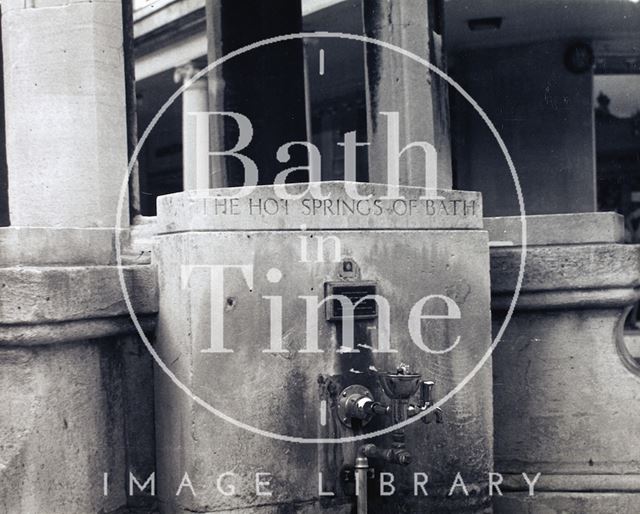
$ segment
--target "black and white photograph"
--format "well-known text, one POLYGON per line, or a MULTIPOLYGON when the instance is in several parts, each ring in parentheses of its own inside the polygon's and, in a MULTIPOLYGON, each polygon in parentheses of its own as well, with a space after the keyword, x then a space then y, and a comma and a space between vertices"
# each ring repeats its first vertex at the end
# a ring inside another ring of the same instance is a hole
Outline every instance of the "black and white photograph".
POLYGON ((0 514, 639 514, 640 505, 640 0, 0 0, 0 514))

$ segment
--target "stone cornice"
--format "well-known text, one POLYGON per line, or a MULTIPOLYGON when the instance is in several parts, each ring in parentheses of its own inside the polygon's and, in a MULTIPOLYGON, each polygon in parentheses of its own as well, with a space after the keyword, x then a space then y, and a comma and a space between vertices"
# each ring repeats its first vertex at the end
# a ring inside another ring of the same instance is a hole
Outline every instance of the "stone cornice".
MULTIPOLYGON (((612 244, 596 244, 592 245, 570 245, 527 248, 525 273, 522 285, 522 291, 603 289, 640 286, 640 245, 612 244)), ((491 283, 493 293, 509 292, 514 289, 521 259, 521 251, 517 248, 493 248, 491 252, 491 283)))
MULTIPOLYGON (((119 280, 116 266, 59 266, 55 267, 16 267, 0 268, 0 345, 24 345, 54 343, 118 335, 135 331, 133 324, 129 317, 119 280)), ((158 293, 155 267, 151 265, 123 266, 125 280, 135 312, 144 319, 145 328, 151 328, 158 308, 158 293)))
MULTIPOLYGON (((54 323, 0 325, 0 346, 30 346, 65 343, 121 336, 135 333, 135 328, 130 317, 126 315, 111 317, 69 321, 54 323)), ((140 324, 145 332, 153 332, 156 322, 156 314, 139 316, 140 324)))
MULTIPOLYGON (((607 243, 623 243, 625 233, 623 216, 613 212, 591 212, 587 213, 540 215, 526 215, 526 232, 527 246, 565 245, 607 243)), ((505 242, 512 246, 522 246, 522 224, 520 216, 508 216, 506 217, 488 217, 484 219, 484 227, 488 231, 490 240, 505 242)))
MULTIPOLYGON (((516 309, 589 308, 607 308, 622 307, 636 301, 640 295, 640 246, 619 244, 593 244, 531 247, 527 249, 525 273, 516 309)), ((520 265, 521 248, 493 248, 491 252, 491 271, 492 305, 494 309, 503 310, 507 308, 514 290, 520 265)))

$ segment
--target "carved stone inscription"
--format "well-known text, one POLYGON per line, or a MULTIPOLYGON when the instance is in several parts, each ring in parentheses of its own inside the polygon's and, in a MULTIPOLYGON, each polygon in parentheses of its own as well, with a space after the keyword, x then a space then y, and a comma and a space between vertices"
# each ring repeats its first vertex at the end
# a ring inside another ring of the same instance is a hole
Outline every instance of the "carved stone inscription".
POLYGON ((415 216, 452 216, 461 217, 476 216, 478 207, 476 200, 434 198, 434 199, 415 198, 385 199, 378 198, 366 199, 353 199, 349 198, 327 199, 305 198, 298 200, 283 199, 275 197, 250 197, 246 198, 220 197, 210 197, 205 203, 206 214, 217 216, 315 216, 331 217, 336 216, 415 216))

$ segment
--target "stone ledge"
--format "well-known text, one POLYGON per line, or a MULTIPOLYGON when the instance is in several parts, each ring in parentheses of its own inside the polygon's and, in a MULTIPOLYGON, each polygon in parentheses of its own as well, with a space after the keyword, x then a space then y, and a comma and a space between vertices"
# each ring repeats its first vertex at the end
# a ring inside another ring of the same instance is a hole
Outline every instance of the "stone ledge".
MULTIPOLYGON (((134 333, 136 329, 130 317, 126 315, 107 318, 67 321, 55 323, 31 324, 14 324, 10 325, 0 324, 0 346, 29 346, 64 343, 124 335, 134 333)), ((138 319, 145 333, 150 333, 155 329, 156 321, 156 314, 140 315, 138 319)))
POLYGON ((533 497, 528 496, 528 492, 515 492, 493 497, 494 514, 528 514, 547 513, 551 514, 564 513, 599 514, 607 514, 617 512, 640 512, 640 494, 633 492, 579 492, 559 491, 557 492, 536 492, 533 497))
MULTIPOLYGON (((7 325, 28 325, 57 323, 70 321, 104 319, 128 315, 118 276, 117 266, 77 266, 75 267, 22 267, 0 268, 0 327, 4 330, 7 325)), ((152 314, 157 312, 158 306, 157 280, 155 266, 149 265, 123 267, 123 272, 133 307, 138 314, 152 314)))
MULTIPOLYGON (((612 289, 574 290, 540 291, 521 291, 516 307, 516 311, 531 310, 593 309, 598 308, 621 308, 631 305, 640 299, 640 288, 614 288, 612 289)), ((507 311, 512 299, 513 292, 508 293, 492 294, 491 308, 496 311, 507 311)))
MULTIPOLYGON (((592 492, 605 491, 617 491, 640 492, 640 474, 634 474, 548 474, 542 473, 535 484, 535 491, 545 491, 549 492, 556 491, 592 492)), ((528 486, 521 473, 501 473, 504 479, 501 488, 507 491, 529 491, 528 486)), ((527 474, 532 480, 536 472, 531 471, 527 474)))
POLYGON ((0 231, 0 267, 20 266, 87 265, 112 265, 116 263, 115 246, 115 228, 71 228, 37 227, 2 227, 0 231))
POLYGON ((250 194, 242 197, 234 197, 242 188, 227 188, 196 191, 188 191, 166 195, 158 198, 158 234, 192 231, 285 230, 365 230, 450 229, 481 230, 483 226, 481 194, 476 192, 439 190, 435 199, 423 199, 425 188, 400 186, 398 198, 386 199, 387 186, 383 184, 332 181, 320 183, 321 193, 329 199, 323 200, 313 197, 310 192, 303 194, 309 184, 292 184, 287 186, 287 194, 303 196, 299 199, 283 200, 276 195, 274 186, 256 186, 250 194), (370 199, 356 200, 349 195, 348 186, 355 187, 360 196, 372 195, 370 199))
MULTIPOLYGON (((575 244, 613 243, 624 243, 624 217, 614 212, 594 212, 588 213, 542 215, 526 216, 528 246, 575 244)), ((484 227, 489 233, 490 241, 510 242, 515 246, 521 246, 522 242, 521 233, 521 220, 519 216, 484 218, 484 227)))
POLYGON ((156 217, 137 216, 129 229, 65 227, 0 227, 0 267, 25 266, 68 266, 117 265, 115 244, 116 236, 120 238, 122 263, 126 265, 139 264, 149 264, 151 259, 152 238, 156 235, 156 217))
POLYGON ((155 216, 139 216, 134 217, 133 223, 125 235, 121 249, 122 253, 122 257, 121 264, 150 264, 151 258, 153 243, 153 239, 157 234, 157 220, 155 216))
MULTIPOLYGON (((522 286, 522 293, 537 291, 570 291, 636 288, 640 287, 640 245, 606 244, 585 245, 544 246, 527 249, 525 270, 522 286)), ((492 294, 512 293, 515 287, 521 259, 521 250, 514 248, 493 248, 491 252, 491 282, 492 294)))

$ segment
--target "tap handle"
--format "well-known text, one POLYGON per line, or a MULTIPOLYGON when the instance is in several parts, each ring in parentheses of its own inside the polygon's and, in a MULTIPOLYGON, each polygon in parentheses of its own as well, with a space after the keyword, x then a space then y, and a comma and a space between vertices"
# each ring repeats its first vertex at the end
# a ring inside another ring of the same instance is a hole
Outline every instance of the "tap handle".
POLYGON ((432 403, 432 393, 434 382, 432 381, 422 381, 420 391, 421 389, 421 407, 425 408, 429 407, 432 403))
POLYGON ((438 407, 430 414, 422 418, 423 423, 428 424, 430 424, 434 419, 435 417, 435 421, 438 425, 439 424, 443 423, 443 411, 438 407))
MULTIPOLYGON (((434 385, 434 381, 422 381, 421 384, 421 408, 425 410, 430 407, 433 403, 432 393, 434 385)), ((422 420, 425 424, 429 424, 435 416, 435 423, 443 423, 443 412, 439 407, 433 410, 433 416, 429 415, 422 418, 422 420)))
POLYGON ((390 406, 381 403, 376 401, 371 400, 364 405, 364 411, 371 415, 386 415, 390 414, 391 410, 390 406))

